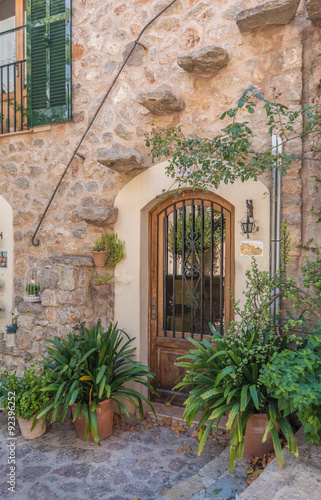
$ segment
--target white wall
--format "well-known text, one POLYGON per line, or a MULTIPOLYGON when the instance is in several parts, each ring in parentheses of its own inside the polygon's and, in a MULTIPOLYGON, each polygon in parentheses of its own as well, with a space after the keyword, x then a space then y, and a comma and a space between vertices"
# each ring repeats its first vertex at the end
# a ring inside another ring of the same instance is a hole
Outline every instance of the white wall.
POLYGON ((5 311, 0 313, 0 331, 5 332, 5 326, 11 323, 11 317, 10 313, 13 305, 13 214, 12 209, 8 202, 0 195, 0 231, 3 235, 3 239, 0 239, 0 252, 6 251, 8 258, 7 262, 8 267, 4 268, 0 267, 0 279, 6 282, 4 288, 0 288, 0 301, 5 307, 5 311))
MULTIPOLYGON (((148 169, 130 181, 118 194, 115 201, 115 206, 119 211, 115 230, 120 238, 125 241, 125 249, 126 257, 116 266, 116 275, 119 279, 115 292, 115 318, 119 327, 125 329, 131 337, 136 337, 137 356, 140 361, 148 363, 149 348, 148 337, 148 215, 151 208, 157 204, 156 196, 161 194, 163 189, 172 189, 172 180, 165 175, 166 161, 148 169)), ((250 268, 251 257, 240 257, 240 241, 246 239, 241 235, 239 222, 246 212, 246 199, 252 199, 254 207, 254 217, 258 222, 259 230, 252 239, 263 240, 264 246, 263 257, 257 257, 259 268, 269 271, 270 192, 262 182, 250 180, 244 183, 238 181, 232 185, 223 185, 211 191, 224 198, 235 206, 235 296, 242 301, 243 297, 242 292, 245 288, 245 271, 250 268)))

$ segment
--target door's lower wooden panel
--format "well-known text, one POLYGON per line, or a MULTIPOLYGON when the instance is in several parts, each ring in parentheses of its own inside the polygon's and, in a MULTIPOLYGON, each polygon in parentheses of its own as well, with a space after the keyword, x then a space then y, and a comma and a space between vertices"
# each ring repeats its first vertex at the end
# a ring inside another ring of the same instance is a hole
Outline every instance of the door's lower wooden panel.
POLYGON ((182 405, 188 396, 187 392, 181 392, 173 391, 174 386, 180 381, 182 380, 185 374, 185 369, 176 366, 177 358, 188 353, 188 349, 193 346, 187 341, 174 339, 156 338, 156 384, 156 389, 162 401, 167 402, 172 401, 173 404, 178 405, 182 405))

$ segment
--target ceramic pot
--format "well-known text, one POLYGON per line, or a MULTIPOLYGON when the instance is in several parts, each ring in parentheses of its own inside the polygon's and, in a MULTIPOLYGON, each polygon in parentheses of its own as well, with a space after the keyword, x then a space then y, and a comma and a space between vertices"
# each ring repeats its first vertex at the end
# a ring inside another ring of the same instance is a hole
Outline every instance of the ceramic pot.
POLYGON ((106 263, 107 255, 107 251, 91 251, 92 257, 94 261, 95 266, 98 267, 104 267, 106 263))
POLYGON ((111 286, 112 282, 101 285, 92 285, 93 287, 96 291, 98 295, 105 295, 109 294, 111 290, 111 286))
MULTIPOLYGON (((99 432, 100 440, 104 439, 111 435, 113 428, 114 404, 113 399, 108 399, 100 403, 100 409, 96 408, 96 412, 99 432)), ((76 430, 78 438, 85 441, 85 428, 86 422, 85 417, 83 412, 81 418, 76 418, 75 423, 76 430)), ((89 442, 95 442, 91 432, 89 432, 89 442)), ((72 413, 74 416, 74 411, 76 407, 76 404, 72 404, 72 413)))
POLYGON ((6 333, 5 336, 6 342, 6 346, 9 347, 15 347, 16 345, 16 333, 6 333))
POLYGON ((46 431, 46 423, 42 429, 43 424, 43 420, 41 417, 38 421, 34 429, 32 431, 31 429, 35 415, 28 420, 18 417, 18 420, 22 436, 24 439, 28 440, 37 438, 43 435, 46 431))
MULTIPOLYGON (((244 458, 250 458, 253 456, 258 457, 263 455, 274 450, 271 432, 269 432, 266 440, 263 444, 262 440, 269 423, 268 419, 266 414, 253 414, 249 419, 247 423, 246 430, 244 438, 244 458)), ((277 424, 276 427, 278 432, 281 430, 277 424)))

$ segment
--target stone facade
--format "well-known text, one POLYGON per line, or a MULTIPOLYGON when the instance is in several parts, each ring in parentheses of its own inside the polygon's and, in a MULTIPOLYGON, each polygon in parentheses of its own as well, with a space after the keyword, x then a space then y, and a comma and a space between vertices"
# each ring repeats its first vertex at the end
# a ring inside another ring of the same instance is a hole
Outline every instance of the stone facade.
MULTIPOLYGON (((20 310, 17 348, 10 350, 1 346, 0 359, 4 365, 21 368, 25 359, 44 355, 43 339, 66 334, 75 323, 102 318, 106 321, 113 319, 113 294, 105 300, 92 294, 90 283, 93 271, 89 248, 102 233, 113 230, 117 215, 113 206, 116 195, 135 176, 152 165, 149 151, 145 145, 145 134, 155 127, 167 127, 182 124, 186 134, 212 137, 224 126, 218 117, 234 103, 242 91, 252 85, 261 88, 270 99, 274 90, 285 104, 297 109, 305 102, 313 100, 321 74, 319 61, 321 48, 320 27, 308 17, 304 2, 284 1, 292 10, 282 25, 271 24, 274 8, 280 8, 281 0, 269 2, 261 0, 216 0, 214 5, 211 0, 179 0, 146 31, 91 128, 79 151, 85 158, 76 157, 61 185, 38 234, 41 244, 36 247, 31 244, 31 237, 65 167, 109 86, 144 25, 169 2, 161 0, 106 1, 94 0, 73 0, 72 21, 72 44, 73 122, 37 128, 29 132, 0 137, 0 193, 12 206, 14 214, 15 288, 14 299, 20 310), (22 303, 25 271, 34 263, 43 268, 46 278, 41 306, 22 303), (206 46, 221 47, 225 62, 212 71, 185 71, 178 62, 192 54, 195 60, 206 46), (238 24, 246 18, 245 11, 264 12, 265 7, 269 10, 268 22, 261 16, 260 25, 240 30, 238 24), (145 102, 156 96, 167 97, 173 106, 166 106, 163 101, 154 111, 145 102)), ((313 162, 313 168, 298 159, 283 180, 282 203, 282 217, 288 219, 293 239, 293 270, 297 269, 301 255, 298 246, 312 232, 306 229, 313 219, 309 211, 320 203, 320 195, 310 176, 320 165, 313 162)), ((264 118, 259 112, 252 120, 252 129, 260 131, 264 118)), ((299 139, 292 147, 300 157, 304 147, 299 139)), ((269 136, 259 136, 260 143, 267 146, 270 142, 269 136)), ((269 188, 269 178, 264 181, 269 188)))

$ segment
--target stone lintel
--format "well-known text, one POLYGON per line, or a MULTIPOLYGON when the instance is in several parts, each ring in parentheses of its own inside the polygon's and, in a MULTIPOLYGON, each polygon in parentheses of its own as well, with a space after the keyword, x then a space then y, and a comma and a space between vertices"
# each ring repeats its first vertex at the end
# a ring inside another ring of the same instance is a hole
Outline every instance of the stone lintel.
POLYGON ((202 49, 178 55, 177 60, 178 65, 183 69, 188 72, 192 72, 194 71, 210 73, 211 72, 217 71, 227 66, 229 57, 227 52, 223 48, 214 45, 210 45, 202 48, 202 49))
POLYGON ((69 255, 65 256, 53 256, 49 258, 49 262, 52 264, 56 264, 63 265, 73 268, 80 267, 93 267, 93 262, 91 257, 87 257, 82 255, 69 255))
POLYGON ((102 226, 109 226, 115 224, 117 217, 118 213, 118 209, 114 207, 98 206, 81 206, 77 208, 75 215, 76 214, 77 219, 83 220, 90 224, 102 226))
POLYGON ((113 170, 120 172, 127 172, 132 170, 136 168, 142 168, 143 159, 139 153, 135 149, 131 148, 125 148, 117 145, 107 150, 101 150, 98 155, 97 161, 103 165, 113 170))
POLYGON ((272 25, 287 25, 294 17, 300 2, 300 0, 271 0, 253 8, 244 10, 237 15, 236 21, 239 28, 242 33, 246 33, 252 31, 253 29, 265 27, 272 25))
POLYGON ((171 88, 166 85, 162 85, 151 91, 147 92, 141 92, 137 97, 137 101, 142 105, 148 109, 152 114, 160 116, 170 114, 184 110, 185 104, 171 88))

